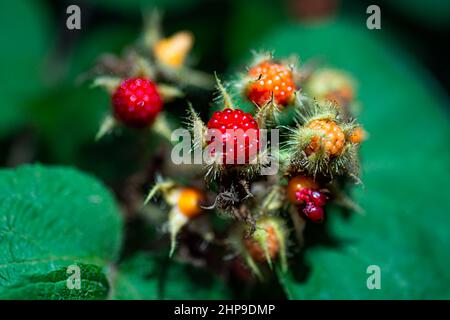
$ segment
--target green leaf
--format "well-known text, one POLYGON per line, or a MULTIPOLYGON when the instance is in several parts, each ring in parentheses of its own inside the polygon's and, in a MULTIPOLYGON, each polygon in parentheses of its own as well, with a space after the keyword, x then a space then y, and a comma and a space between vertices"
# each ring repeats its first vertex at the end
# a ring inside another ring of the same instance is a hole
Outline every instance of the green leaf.
POLYGON ((49 19, 44 2, 34 1, 15 1, 10 3, 3 1, 0 4, 0 45, 0 81, 1 85, 0 90, 1 101, 0 106, 0 137, 11 133, 26 122, 25 107, 28 101, 44 87, 42 73, 46 54, 50 44, 49 19))
POLYGON ((39 165, 21 167, 13 170, 0 170, 0 297, 7 297, 12 293, 15 298, 57 298, 61 297, 74 298, 104 297, 105 283, 98 268, 104 268, 117 259, 120 249, 122 237, 122 218, 110 193, 95 179, 70 168, 56 167, 47 168, 39 165), (95 289, 92 297, 89 293, 67 294, 62 279, 64 270, 68 265, 91 264, 96 266, 88 266, 80 271, 81 280, 87 281, 87 285, 95 289), (55 282, 51 290, 51 282, 55 282), (46 292, 40 292, 44 287, 46 292))
POLYGON ((275 30, 260 43, 262 47, 275 49, 278 57, 298 53, 303 61, 316 57, 322 58, 328 65, 348 71, 359 81, 358 99, 363 103, 361 121, 370 134, 369 140, 361 146, 364 187, 354 191, 355 200, 367 211, 365 215, 352 214, 348 219, 333 207, 328 209, 326 226, 307 225, 307 235, 312 236, 325 232, 335 245, 331 247, 325 242, 316 241, 305 252, 303 266, 299 261, 291 267, 291 273, 279 277, 291 299, 396 299, 449 298, 450 275, 447 271, 450 264, 450 205, 447 199, 450 192, 450 128, 448 116, 445 112, 445 100, 436 82, 405 52, 399 49, 395 40, 387 37, 385 33, 373 32, 365 28, 361 21, 339 20, 321 24, 284 26, 275 30), (369 290, 365 284, 369 276, 366 272, 368 265, 378 265, 381 269, 381 290, 369 290))
POLYGON ((159 273, 157 260, 149 254, 139 253, 120 264, 118 269, 112 272, 113 283, 112 287, 111 298, 117 300, 130 300, 137 299, 142 300, 144 299, 149 300, 158 299, 159 295, 159 290, 158 273, 159 273))
POLYGON ((138 253, 121 264, 118 269, 112 276, 113 280, 112 299, 218 299, 225 299, 229 297, 229 292, 224 282, 219 279, 214 278, 212 274, 203 269, 180 263, 168 258, 166 253, 164 256, 156 254, 142 253, 138 253))
POLYGON ((109 285, 105 275, 100 268, 94 265, 78 264, 80 271, 80 289, 69 289, 67 282, 69 276, 67 272, 67 268, 62 268, 44 275, 34 275, 28 278, 25 284, 20 285, 16 287, 9 287, 7 292, 0 297, 3 299, 23 299, 38 300, 42 299, 61 300, 65 299, 80 300, 105 299, 108 293, 109 285))

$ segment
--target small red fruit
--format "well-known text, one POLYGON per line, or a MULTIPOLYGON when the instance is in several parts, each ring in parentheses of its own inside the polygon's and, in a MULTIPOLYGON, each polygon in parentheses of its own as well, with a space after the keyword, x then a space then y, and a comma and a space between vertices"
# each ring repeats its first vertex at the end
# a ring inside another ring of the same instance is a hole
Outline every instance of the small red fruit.
POLYGON ((248 75, 252 78, 257 80, 250 83, 247 89, 247 98, 260 106, 262 106, 269 101, 274 96, 275 103, 284 106, 288 105, 292 100, 294 96, 295 88, 292 71, 283 65, 268 61, 265 61, 249 70, 248 75))
POLYGON ((324 193, 321 192, 316 190, 304 188, 297 192, 296 191, 296 196, 297 200, 301 203, 308 203, 312 202, 313 203, 317 206, 324 206, 326 203, 327 198, 324 193))
MULTIPOLYGON (((238 156, 245 157, 245 163, 247 163, 255 157, 258 151, 259 143, 259 126, 250 113, 244 113, 241 109, 233 110, 228 108, 221 111, 215 112, 207 125, 208 129, 216 129, 220 131, 221 135, 222 145, 223 163, 227 163, 226 159, 228 154, 233 154, 234 164, 237 164, 238 156), (246 130, 250 129, 255 130, 254 135, 246 130), (240 129, 243 131, 236 131, 239 130, 240 129)), ((214 142, 214 137, 213 137, 209 143, 214 142)))
POLYGON ((327 198, 325 194, 319 191, 313 190, 311 190, 310 193, 310 198, 313 203, 317 206, 319 206, 321 207, 325 205, 326 204, 327 198))
POLYGON ((130 78, 124 80, 116 90, 112 97, 112 102, 115 117, 129 127, 140 128, 151 125, 162 108, 163 102, 155 84, 151 80, 144 78, 130 78))
POLYGON ((324 215, 324 211, 322 207, 325 206, 328 199, 326 195, 319 190, 319 186, 311 177, 297 176, 290 179, 288 184, 287 191, 288 197, 291 202, 292 203, 298 206, 299 212, 303 212, 304 215, 315 222, 319 222, 323 221, 324 215))
POLYGON ((298 204, 303 203, 303 201, 299 200, 297 197, 297 192, 299 192, 304 189, 313 189, 318 190, 319 188, 318 184, 311 178, 309 177, 301 176, 297 176, 290 179, 288 185, 287 189, 288 197, 291 202, 291 203, 298 204))
POLYGON ((319 223, 323 221, 324 217, 324 211, 322 207, 317 205, 312 202, 308 202, 304 208, 302 210, 305 215, 311 220, 314 222, 319 223))

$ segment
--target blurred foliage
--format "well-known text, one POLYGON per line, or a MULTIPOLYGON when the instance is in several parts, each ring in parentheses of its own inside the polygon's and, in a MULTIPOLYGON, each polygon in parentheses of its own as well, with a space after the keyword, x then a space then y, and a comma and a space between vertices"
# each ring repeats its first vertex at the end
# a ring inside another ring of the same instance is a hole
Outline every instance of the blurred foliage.
POLYGON ((115 1, 107 0, 82 0, 85 2, 94 5, 96 5, 107 8, 134 14, 134 13, 138 12, 143 9, 150 7, 155 7, 159 8, 163 10, 178 11, 182 11, 191 8, 202 1, 200 0, 113 0, 115 1))
POLYGON ((18 129, 26 122, 26 113, 25 108, 31 97, 38 95, 45 87, 42 76, 44 59, 52 40, 51 26, 51 20, 45 7, 39 1, 16 1, 10 2, 2 1, 0 5, 0 47, 0 78, 1 87, 0 118, 0 138, 1 138, 18 129))
POLYGON ((248 52, 250 43, 254 41, 278 24, 285 22, 286 18, 285 7, 280 1, 267 1, 261 6, 261 1, 255 0, 241 1, 233 0, 231 14, 226 26, 226 44, 225 49, 230 62, 240 58, 243 52, 248 52))
POLYGON ((399 11, 405 14, 416 21, 421 21, 419 22, 428 27, 437 28, 448 28, 450 25, 450 2, 446 1, 436 0, 428 1, 425 3, 421 1, 398 0, 396 1, 382 1, 387 5, 391 6, 395 8, 399 11))
POLYGON ((99 90, 89 90, 87 87, 77 88, 67 85, 48 92, 44 94, 30 106, 30 113, 32 116, 32 122, 38 130, 39 137, 43 140, 44 144, 49 147, 49 157, 55 161, 61 163, 70 163, 77 159, 80 154, 80 149, 82 145, 88 142, 92 142, 97 131, 100 122, 107 112, 109 102, 108 96, 99 90), (81 127, 84 130, 76 130, 81 127))

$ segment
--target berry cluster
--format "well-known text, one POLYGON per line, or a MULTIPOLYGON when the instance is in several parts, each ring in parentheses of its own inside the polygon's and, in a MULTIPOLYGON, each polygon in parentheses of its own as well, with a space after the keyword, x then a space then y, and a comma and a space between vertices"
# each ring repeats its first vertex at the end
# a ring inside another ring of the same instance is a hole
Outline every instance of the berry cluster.
MULTIPOLYGON (((306 221, 318 223, 325 221, 325 207, 345 186, 347 176, 358 177, 358 145, 365 139, 366 133, 354 120, 350 111, 355 92, 352 82, 337 72, 306 73, 298 71, 294 61, 276 60, 269 54, 258 55, 238 81, 225 85, 216 77, 220 100, 206 125, 192 107, 188 111, 192 151, 211 156, 203 167, 187 165, 174 167, 169 152, 152 162, 154 167, 142 171, 151 172, 151 178, 156 182, 146 198, 145 205, 157 195, 162 195, 159 211, 167 210, 167 215, 161 215, 156 228, 167 230, 170 235, 170 256, 174 253, 177 245, 184 246, 182 251, 189 262, 200 258, 190 254, 193 241, 184 241, 186 233, 208 244, 206 251, 215 246, 224 246, 213 254, 224 258, 231 253, 236 257, 228 269, 244 270, 239 267, 243 261, 255 276, 261 278, 278 262, 284 271, 287 267, 288 246, 296 237, 299 246, 303 245, 302 236, 306 221), (215 230, 209 216, 211 212, 225 215, 234 220, 223 230, 215 230), (275 159, 279 160, 278 171, 267 177, 262 171, 275 159), (285 140, 272 142, 262 129, 278 129, 281 133, 272 135, 285 140), (239 88, 240 100, 228 92, 228 88, 239 88), (310 96, 302 94, 305 87, 310 96), (294 226, 295 237, 289 226, 294 226)), ((186 68, 184 61, 192 45, 192 35, 188 32, 182 32, 168 38, 158 38, 156 42, 147 43, 149 56, 141 57, 142 51, 136 50, 131 57, 126 57, 125 72, 105 72, 109 77, 100 77, 96 82, 107 88, 111 96, 112 116, 107 124, 120 124, 133 128, 150 128, 156 132, 171 136, 170 124, 164 114, 168 110, 164 106, 169 100, 182 96, 179 88, 188 88, 184 78, 199 79, 198 72, 186 68), (173 87, 164 83, 175 83, 173 87)), ((143 184, 136 187, 136 193, 140 194, 143 184)), ((205 256, 202 264, 206 265, 210 262, 205 256)))

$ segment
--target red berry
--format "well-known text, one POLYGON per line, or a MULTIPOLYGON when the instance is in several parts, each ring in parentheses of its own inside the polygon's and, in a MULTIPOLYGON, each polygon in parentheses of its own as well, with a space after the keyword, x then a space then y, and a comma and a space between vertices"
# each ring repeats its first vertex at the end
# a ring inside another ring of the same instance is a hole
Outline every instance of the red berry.
POLYGON ((155 84, 151 80, 144 78, 130 78, 123 81, 112 96, 112 102, 115 117, 126 125, 130 127, 140 128, 148 126, 153 122, 162 108, 163 102, 155 84))
POLYGON ((257 80, 250 83, 247 89, 247 95, 249 99, 261 107, 271 99, 273 94, 275 102, 280 105, 285 106, 291 102, 294 96, 295 86, 291 70, 286 67, 286 66, 268 61, 265 61, 250 69, 248 74, 252 78, 257 80))
POLYGON ((296 199, 298 203, 307 203, 312 202, 317 206, 324 206, 326 203, 327 198, 326 195, 319 191, 311 189, 304 188, 299 191, 296 192, 296 199))
POLYGON ((312 189, 310 196, 311 201, 314 202, 315 205, 321 207, 325 205, 326 203, 327 198, 325 194, 319 191, 313 190, 312 189))
POLYGON ((304 202, 303 200, 298 199, 297 194, 300 191, 304 189, 319 189, 319 188, 318 184, 314 181, 314 179, 310 177, 300 176, 296 176, 290 179, 287 187, 287 191, 288 197, 291 202, 295 204, 300 204, 304 202))
POLYGON ((296 193, 296 201, 299 203, 306 203, 311 202, 311 189, 307 189, 305 188, 298 191, 296 193))
POLYGON ((318 223, 323 221, 324 217, 324 212, 322 207, 318 206, 312 202, 308 202, 304 208, 303 208, 302 212, 311 220, 318 223))
MULTIPOLYGON (((234 164, 236 164, 239 155, 247 163, 255 157, 258 151, 259 143, 259 126, 250 113, 244 113, 241 109, 234 110, 227 108, 226 110, 215 112, 207 125, 208 129, 216 129, 220 131, 221 135, 223 162, 229 164, 226 160, 228 154, 233 154, 234 164), (255 130, 254 133, 246 131, 250 129, 255 130), (243 131, 235 131, 240 129, 243 131)), ((209 143, 214 142, 214 137, 213 137, 209 143)))

